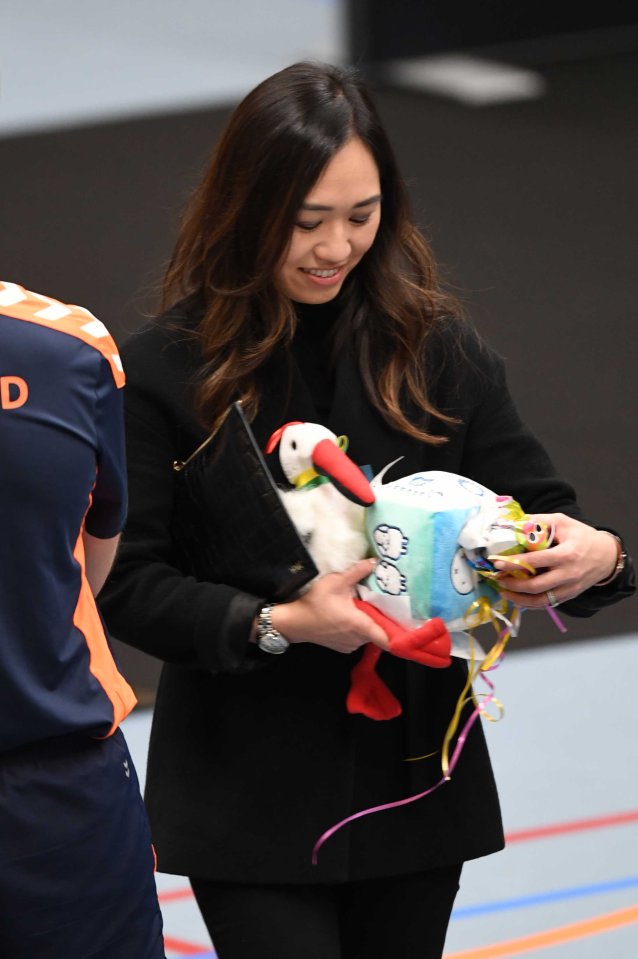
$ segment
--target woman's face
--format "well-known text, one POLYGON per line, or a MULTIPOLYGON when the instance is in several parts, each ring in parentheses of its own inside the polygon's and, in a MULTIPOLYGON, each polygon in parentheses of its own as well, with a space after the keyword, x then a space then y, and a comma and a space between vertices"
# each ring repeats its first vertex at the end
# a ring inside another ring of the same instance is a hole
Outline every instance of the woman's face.
POLYGON ((277 276, 278 288, 295 302, 314 304, 326 303, 338 294, 346 278, 373 244, 380 223, 381 203, 379 171, 371 154, 361 140, 354 138, 335 154, 306 198, 298 214, 289 246, 277 276))

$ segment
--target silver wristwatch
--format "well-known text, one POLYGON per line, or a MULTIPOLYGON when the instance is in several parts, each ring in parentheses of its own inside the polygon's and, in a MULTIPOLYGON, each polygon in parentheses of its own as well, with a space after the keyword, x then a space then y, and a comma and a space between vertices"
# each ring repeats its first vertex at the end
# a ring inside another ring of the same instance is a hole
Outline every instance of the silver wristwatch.
POLYGON ((259 648, 266 652, 273 654, 280 654, 285 652, 290 645, 288 640, 278 631, 272 626, 272 612, 274 605, 273 603, 267 603, 261 609, 258 615, 257 622, 257 644, 259 648))

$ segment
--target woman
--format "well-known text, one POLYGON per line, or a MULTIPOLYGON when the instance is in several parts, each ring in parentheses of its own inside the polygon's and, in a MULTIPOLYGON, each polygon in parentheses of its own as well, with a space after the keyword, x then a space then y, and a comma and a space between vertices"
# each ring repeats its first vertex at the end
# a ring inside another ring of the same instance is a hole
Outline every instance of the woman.
POLYGON ((459 318, 458 306, 440 289, 431 252, 410 218, 406 192, 382 126, 365 90, 351 71, 302 62, 266 79, 237 107, 188 208, 165 279, 165 313, 130 339, 123 352, 128 381, 130 515, 117 566, 101 598, 110 629, 120 638, 164 660, 151 737, 146 793, 161 870, 188 875, 220 958, 262 957, 440 957, 463 862, 502 848, 503 838, 497 795, 480 724, 474 725, 451 781, 421 802, 361 819, 330 838, 313 867, 310 853, 321 832, 354 811, 423 791, 440 778, 440 756, 407 765, 405 756, 437 753, 467 674, 460 662, 436 671, 389 656, 381 657, 380 673, 404 705, 402 717, 379 723, 347 713, 344 704, 353 663, 365 642, 388 647, 384 632, 352 605, 352 586, 371 570, 368 560, 315 581, 301 597, 276 605, 223 583, 197 582, 180 553, 173 461, 186 459, 216 426, 233 400, 241 399, 262 450, 274 429, 291 420, 320 422, 350 438, 349 455, 375 471, 401 456, 401 475, 430 468, 457 472, 515 497, 528 512, 553 517, 557 545, 542 555, 542 571, 532 580, 505 579, 506 597, 528 608, 561 603, 565 612, 585 616, 633 592, 633 571, 616 536, 583 523, 572 489, 557 476, 545 452, 521 423, 508 393, 502 363, 459 318), (284 655, 273 655, 262 634, 267 630, 284 655))

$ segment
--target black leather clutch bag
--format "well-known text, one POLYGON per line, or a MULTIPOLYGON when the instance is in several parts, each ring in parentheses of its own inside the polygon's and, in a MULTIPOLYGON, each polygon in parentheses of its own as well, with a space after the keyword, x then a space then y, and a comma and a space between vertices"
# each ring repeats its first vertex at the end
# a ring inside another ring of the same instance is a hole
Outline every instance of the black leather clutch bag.
POLYGON ((317 569, 282 503, 273 479, 239 403, 234 403, 220 427, 184 462, 173 464, 177 474, 177 502, 174 538, 192 575, 199 579, 229 585, 261 597, 281 601, 290 597, 318 574, 317 569))

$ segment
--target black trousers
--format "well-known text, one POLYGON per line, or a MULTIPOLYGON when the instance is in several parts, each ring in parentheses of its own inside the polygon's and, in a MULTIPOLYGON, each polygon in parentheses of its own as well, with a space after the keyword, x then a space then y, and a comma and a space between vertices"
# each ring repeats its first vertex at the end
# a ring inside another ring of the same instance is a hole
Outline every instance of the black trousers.
POLYGON ((333 885, 254 885, 210 881, 191 877, 190 881, 198 905, 220 959, 365 959, 441 959, 449 918, 458 888, 462 865, 456 865, 417 874, 333 885))

